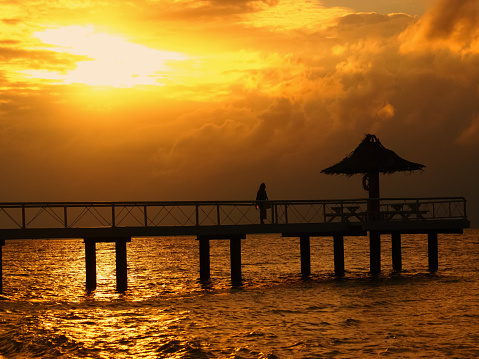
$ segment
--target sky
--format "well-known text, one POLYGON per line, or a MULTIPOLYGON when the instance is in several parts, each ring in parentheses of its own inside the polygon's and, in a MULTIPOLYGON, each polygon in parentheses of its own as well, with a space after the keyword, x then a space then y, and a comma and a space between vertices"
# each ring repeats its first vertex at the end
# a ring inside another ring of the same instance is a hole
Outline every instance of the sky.
POLYGON ((9 0, 0 2, 0 201, 254 200, 259 184, 265 181, 270 199, 344 199, 368 197, 361 185, 361 176, 331 176, 320 173, 353 151, 366 134, 375 134, 385 146, 405 159, 426 165, 424 172, 381 175, 381 197, 466 197, 472 226, 479 227, 479 4, 478 0, 143 0, 127 1, 9 0))

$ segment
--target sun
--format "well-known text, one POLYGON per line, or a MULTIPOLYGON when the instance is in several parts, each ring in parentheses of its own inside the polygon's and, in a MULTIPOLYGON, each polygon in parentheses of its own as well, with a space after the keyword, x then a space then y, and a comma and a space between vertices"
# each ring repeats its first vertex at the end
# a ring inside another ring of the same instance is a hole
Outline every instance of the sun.
POLYGON ((32 70, 23 72, 32 77, 59 81, 66 84, 78 83, 93 86, 130 87, 138 85, 152 85, 157 86, 162 85, 161 79, 168 75, 172 68, 167 65, 173 61, 183 61, 189 59, 186 55, 176 52, 165 51, 154 49, 128 41, 122 37, 96 31, 93 25, 86 26, 70 26, 36 32, 33 35, 52 51, 82 56, 85 60, 77 61, 76 68, 66 73, 42 70, 32 70))

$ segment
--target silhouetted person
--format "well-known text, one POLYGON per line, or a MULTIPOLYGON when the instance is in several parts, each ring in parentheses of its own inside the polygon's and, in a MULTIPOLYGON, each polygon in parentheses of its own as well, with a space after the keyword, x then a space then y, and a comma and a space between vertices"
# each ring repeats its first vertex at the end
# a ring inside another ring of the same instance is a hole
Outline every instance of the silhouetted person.
POLYGON ((263 202, 268 200, 268 197, 266 191, 266 187, 265 183, 261 183, 261 184, 257 193, 256 199, 257 203, 257 207, 260 211, 260 216, 261 224, 264 224, 264 220, 266 219, 266 212, 267 206, 265 202, 263 202))

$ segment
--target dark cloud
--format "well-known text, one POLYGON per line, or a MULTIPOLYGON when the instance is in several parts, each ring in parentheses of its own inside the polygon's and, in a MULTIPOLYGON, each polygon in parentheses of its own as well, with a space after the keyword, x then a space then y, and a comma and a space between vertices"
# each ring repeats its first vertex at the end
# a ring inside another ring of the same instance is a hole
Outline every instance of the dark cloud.
POLYGON ((17 40, 7 39, 3 40, 0 40, 0 44, 8 46, 18 45, 21 44, 21 41, 17 40))
POLYGON ((393 14, 387 15, 375 13, 358 13, 356 14, 350 14, 340 18, 336 27, 329 30, 348 37, 357 37, 358 34, 361 38, 366 38, 370 36, 381 38, 396 37, 398 33, 406 29, 410 25, 414 18, 405 14, 393 14))
POLYGON ((467 38, 475 34, 479 25, 479 3, 475 0, 440 0, 437 5, 428 15, 425 19, 428 25, 427 24, 426 36, 429 38, 446 38, 452 35, 456 32, 460 32, 465 38, 467 38))
POLYGON ((419 0, 390 0, 386 1, 380 0, 359 1, 355 0, 320 0, 323 5, 330 6, 342 6, 354 9, 354 12, 372 12, 385 14, 396 13, 406 13, 412 15, 422 15, 425 10, 425 1, 419 0))
POLYGON ((229 1, 221 0, 211 0, 207 1, 214 6, 227 7, 231 6, 248 7, 254 6, 256 4, 265 4, 269 6, 273 6, 278 4, 280 0, 227 0, 229 1))
POLYGON ((436 6, 430 9, 417 23, 402 34, 403 44, 402 51, 414 51, 447 49, 456 52, 460 51, 464 53, 479 53, 478 41, 479 37, 479 3, 474 0, 441 0, 436 3, 436 6))
MULTIPOLYGON (((221 20, 225 21, 227 16, 236 21, 240 19, 236 17, 245 14, 258 12, 266 8, 276 6, 280 0, 233 0, 229 1, 219 0, 210 0, 201 2, 193 1, 186 1, 173 4, 166 2, 159 2, 153 5, 147 4, 154 16, 160 17, 166 20, 185 21, 193 22, 216 21, 221 20)), ((203 24, 207 26, 209 24, 203 24)))

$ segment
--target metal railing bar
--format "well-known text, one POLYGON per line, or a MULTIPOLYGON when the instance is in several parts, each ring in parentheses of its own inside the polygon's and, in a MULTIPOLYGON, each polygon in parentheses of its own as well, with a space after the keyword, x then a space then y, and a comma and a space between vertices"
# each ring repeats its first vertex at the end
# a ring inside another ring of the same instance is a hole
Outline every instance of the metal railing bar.
MULTIPOLYGON (((3 211, 6 215, 11 220, 20 228, 25 228, 24 224, 21 224, 16 221, 15 218, 12 217, 4 208, 0 208, 0 211, 3 211)), ((23 216, 22 218, 24 218, 23 216)))
MULTIPOLYGON (((20 228, 32 228, 32 223, 40 218, 45 219, 45 212, 51 220, 55 221, 67 228, 79 228, 78 224, 90 212, 88 220, 94 224, 106 227, 125 226, 132 221, 140 225, 149 226, 175 225, 188 226, 235 224, 256 223, 250 219, 254 216, 251 211, 256 208, 256 201, 161 201, 101 202, 12 202, 0 203, 0 212, 4 213, 12 223, 20 228), (112 221, 104 212, 111 208, 112 221), (17 209, 21 210, 21 217, 15 213, 8 213, 17 209), (33 213, 33 217, 26 218, 33 213), (63 210, 63 215, 58 212, 63 210), (138 214, 135 208, 139 208, 138 214)), ((298 223, 327 222, 330 215, 337 215, 334 221, 340 220, 346 222, 362 222, 361 216, 366 212, 368 202, 375 199, 362 198, 360 199, 320 200, 271 200, 271 217, 274 223, 298 223), (348 212, 352 206, 360 206, 357 210, 357 216, 348 212)), ((466 201, 464 197, 435 197, 431 198, 378 198, 381 210, 389 213, 388 220, 395 221, 403 219, 412 220, 453 219, 466 219, 466 201)))

